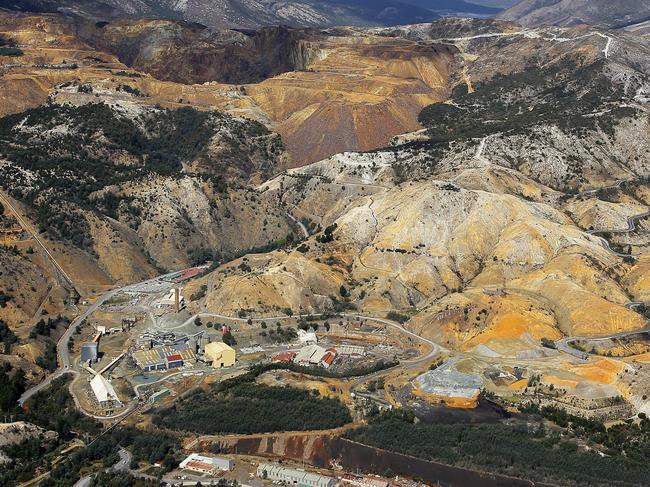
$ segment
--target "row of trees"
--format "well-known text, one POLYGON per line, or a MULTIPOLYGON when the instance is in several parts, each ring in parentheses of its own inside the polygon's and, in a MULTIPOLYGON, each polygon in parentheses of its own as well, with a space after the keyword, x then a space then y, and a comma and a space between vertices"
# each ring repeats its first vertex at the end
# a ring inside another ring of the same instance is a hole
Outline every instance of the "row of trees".
POLYGON ((25 390, 26 386, 25 372, 21 369, 12 370, 14 369, 9 363, 5 363, 0 366, 0 413, 11 413, 15 411, 18 399, 25 390))
POLYGON ((71 322, 67 317, 59 316, 54 318, 50 316, 47 320, 43 319, 39 320, 34 327, 30 331, 30 338, 33 339, 40 335, 48 337, 51 335, 51 331, 55 329, 60 325, 66 326, 71 322))

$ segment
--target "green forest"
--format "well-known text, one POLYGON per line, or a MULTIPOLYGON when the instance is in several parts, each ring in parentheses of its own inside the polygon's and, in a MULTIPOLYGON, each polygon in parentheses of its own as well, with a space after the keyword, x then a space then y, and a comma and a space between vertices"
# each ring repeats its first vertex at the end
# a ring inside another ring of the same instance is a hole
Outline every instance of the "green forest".
POLYGON ((454 104, 438 103, 425 107, 420 114, 419 121, 428 128, 432 142, 478 138, 497 133, 513 134, 524 133, 534 126, 545 124, 552 124, 571 132, 578 133, 599 128, 611 135, 615 123, 624 116, 634 114, 634 108, 620 108, 620 102, 624 97, 623 88, 613 87, 610 80, 601 73, 602 65, 597 63, 584 67, 579 67, 569 60, 546 67, 532 66, 518 73, 496 76, 475 86, 475 91, 469 92, 465 84, 455 88, 452 95, 454 104), (602 117, 584 116, 599 110, 607 110, 607 115, 602 117))
POLYGON ((242 376, 219 383, 209 392, 198 391, 180 400, 170 408, 158 410, 154 415, 153 423, 163 428, 208 434, 229 433, 247 434, 280 431, 299 431, 331 429, 351 422, 350 412, 343 403, 335 399, 320 397, 317 391, 309 391, 288 387, 275 387, 254 383, 255 374, 248 373, 242 376))
MULTIPOLYGON (((146 431, 126 426, 114 428, 109 434, 99 436, 103 429, 100 423, 84 415, 77 410, 68 391, 69 378, 64 377, 54 381, 50 387, 35 394, 26 404, 24 410, 14 408, 15 419, 29 422, 48 430, 54 431, 59 435, 56 440, 46 442, 39 438, 30 439, 16 445, 3 447, 2 451, 15 461, 0 464, 0 485, 11 486, 33 478, 37 468, 46 471, 50 471, 48 478, 42 481, 40 485, 46 487, 70 487, 82 476, 113 465, 119 460, 118 451, 120 446, 130 451, 134 462, 161 463, 163 470, 168 471, 176 467, 183 455, 179 439, 173 435, 158 431, 146 431), (55 466, 52 465, 62 449, 73 439, 79 439, 90 445, 76 450, 55 466)), ((3 377, 0 373, 0 389, 4 394, 3 377)), ((14 406, 18 397, 12 397, 14 406)))
POLYGON ((2 345, 2 352, 5 354, 10 354, 12 345, 18 341, 17 337, 9 327, 4 320, 0 320, 0 345, 2 345))
MULTIPOLYGON (((609 452, 612 456, 601 456, 595 450, 586 451, 574 440, 580 433, 577 429, 560 432, 546 429, 541 421, 531 428, 529 423, 517 422, 509 425, 501 423, 487 424, 427 424, 415 421, 410 413, 394 412, 379 416, 366 426, 347 432, 345 437, 360 443, 450 465, 475 469, 567 486, 637 486, 646 485, 650 474, 650 466, 647 461, 648 435, 650 424, 646 419, 640 426, 626 425, 624 434, 618 427, 610 433, 612 441, 619 442, 621 449, 618 454, 614 449, 609 452), (643 442, 646 456, 626 455, 627 448, 635 448, 630 443, 643 442)), ((588 423, 583 424, 576 419, 577 427, 589 433, 597 433, 601 429, 588 423)))
POLYGON ((5 413, 11 413, 15 411, 17 407, 17 402, 26 387, 26 380, 24 371, 21 369, 15 369, 8 363, 6 362, 0 365, 0 412, 5 413))

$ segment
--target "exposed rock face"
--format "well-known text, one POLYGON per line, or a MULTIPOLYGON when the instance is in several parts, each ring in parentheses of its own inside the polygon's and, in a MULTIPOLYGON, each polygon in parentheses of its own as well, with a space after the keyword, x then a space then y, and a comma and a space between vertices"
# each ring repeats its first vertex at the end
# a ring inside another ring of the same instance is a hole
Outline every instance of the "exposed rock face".
POLYGON ((395 25, 431 21, 440 15, 476 15, 485 16, 496 13, 500 10, 460 0, 446 1, 442 7, 435 2, 421 2, 417 0, 377 0, 370 2, 363 0, 285 0, 281 1, 263 0, 93 0, 80 3, 72 0, 14 0, 8 7, 22 10, 52 12, 61 11, 90 17, 96 20, 107 20, 115 17, 160 18, 198 22, 213 29, 232 28, 253 28, 272 25, 286 25, 306 27, 317 27, 341 25, 395 25))
POLYGON ((417 115, 425 105, 447 98, 457 50, 446 46, 422 46, 408 39, 377 37, 347 28, 331 32, 268 28, 246 35, 234 32, 223 32, 216 35, 198 27, 166 21, 119 21, 97 28, 93 25, 80 30, 87 41, 100 49, 114 53, 128 66, 148 72, 160 79, 186 83, 214 81, 229 83, 247 83, 243 91, 269 118, 274 129, 281 134, 297 165, 313 162, 346 150, 367 150, 386 145, 394 135, 418 129, 417 115))
POLYGON ((309 51, 305 49, 301 41, 313 37, 317 38, 318 33, 282 27, 271 27, 244 33, 233 31, 221 31, 213 33, 198 25, 162 20, 119 20, 101 25, 80 23, 77 28, 80 35, 99 50, 114 53, 122 62, 131 67, 152 74, 156 79, 187 83, 203 83, 209 81, 216 81, 224 83, 254 83, 284 72, 302 69, 312 59, 309 51))
MULTIPOLYGON (((350 183, 320 181, 312 190, 321 193, 334 192, 346 208, 339 217, 335 207, 324 213, 321 225, 336 225, 333 242, 322 244, 311 238, 306 252, 275 253, 263 257, 249 256, 246 263, 252 270, 249 274, 239 271, 235 265, 218 272, 214 279, 216 288, 208 293, 206 304, 215 311, 234 313, 241 309, 253 309, 262 314, 287 307, 310 312, 338 306, 340 285, 350 288, 351 300, 363 311, 384 311, 412 308, 424 313, 413 321, 413 327, 425 334, 443 339, 466 340, 480 332, 486 324, 481 321, 480 328, 454 332, 425 324, 444 306, 454 306, 452 296, 462 296, 466 303, 482 306, 481 288, 507 283, 541 309, 557 313, 560 328, 565 334, 596 333, 641 328, 644 319, 623 307, 627 299, 615 279, 603 271, 618 259, 603 248, 600 240, 577 229, 569 218, 546 204, 530 203, 509 195, 464 189, 453 184, 433 181, 404 184, 389 190, 361 186, 347 194, 350 183), (601 318, 595 323, 589 310, 601 309, 601 318), (360 187, 375 194, 358 196, 360 187)), ((498 314, 487 316, 487 324, 497 319, 498 314)), ((371 160, 359 156, 358 162, 372 164, 371 160)), ((285 192, 290 182, 285 178, 282 186, 285 192)), ((270 197, 273 189, 266 189, 265 196, 270 197)), ((309 196, 300 208, 307 208, 309 196)), ((319 212, 311 203, 310 211, 319 212)))
MULTIPOLYGON (((48 431, 33 424, 20 421, 17 422, 0 424, 0 447, 16 445, 28 440, 37 438, 44 442, 54 441, 59 435, 53 431, 48 431)), ((4 458, 4 452, 0 457, 0 463, 12 460, 9 458, 4 458)))
MULTIPOLYGON (((2 29, 24 46, 23 65, 3 68, 5 89, 38 87, 33 103, 51 94, 52 105, 2 119, 2 186, 27 204, 26 211, 52 239, 66 242, 59 250, 67 267, 84 258, 97 283, 125 282, 186 265, 210 251, 226 263, 187 288, 187 296, 206 284, 206 297, 190 305, 194 310, 275 315, 290 308, 294 313, 353 309, 381 315, 397 310, 410 318, 406 326, 451 348, 490 357, 548 356, 538 342, 568 335, 601 335, 645 327, 643 317, 624 305, 648 298, 648 222, 639 220, 631 230, 610 235, 592 234, 588 230, 622 229, 649 205, 650 142, 647 114, 650 89, 647 41, 622 32, 604 33, 586 27, 525 29, 508 22, 447 19, 434 23, 395 28, 307 30, 269 29, 256 34, 210 34, 195 26, 167 21, 120 21, 101 26, 73 23, 60 17, 20 16, 17 29, 3 13, 2 29), (127 62, 160 77, 175 67, 184 76, 217 76, 232 59, 251 63, 247 77, 265 63, 278 70, 262 82, 233 85, 164 82, 127 66, 127 62), (177 65, 173 58, 183 38, 211 57, 177 65), (124 43, 112 54, 95 48, 103 37, 124 43), (312 232, 304 242, 292 242, 301 234, 290 214, 312 232), (285 145, 263 125, 242 119, 242 114, 282 133, 285 145)), ((48 288, 42 280, 27 275, 41 297, 48 288)), ((4 93, 10 113, 22 103, 4 93)), ((15 273, 28 265, 15 260, 15 273)), ((35 301, 20 318, 28 320, 35 301)))
POLYGON ((447 98, 456 50, 445 46, 418 46, 409 41, 370 37, 359 38, 351 36, 332 36, 320 43, 311 42, 311 49, 322 53, 307 66, 307 71, 294 71, 245 88, 255 102, 272 120, 274 129, 280 133, 296 165, 317 161, 346 150, 368 150, 387 145, 393 136, 418 129, 416 114, 427 104, 447 98))
POLYGON ((305 312, 352 307, 365 312, 385 313, 399 308, 413 315, 408 327, 453 347, 515 357, 540 339, 565 335, 600 335, 644 328, 644 318, 623 305, 648 294, 641 290, 647 271, 647 245, 642 237, 644 222, 634 232, 619 234, 607 244, 600 236, 587 233, 590 228, 625 228, 630 217, 647 211, 647 194, 638 188, 647 186, 650 162, 645 93, 650 71, 642 60, 646 43, 621 33, 609 40, 585 29, 522 32, 507 24, 488 24, 472 35, 472 23, 448 20, 448 36, 442 36, 437 25, 375 31, 392 38, 444 39, 462 54, 465 66, 451 75, 461 83, 446 103, 435 104, 423 111, 420 120, 428 129, 426 141, 423 134, 395 139, 393 148, 365 154, 346 153, 284 174, 260 186, 264 198, 280 201, 295 215, 312 221, 321 231, 294 251, 247 257, 244 268, 235 265, 216 271, 205 301, 209 309, 230 313, 249 308, 262 315, 288 307, 305 312), (504 60, 502 53, 533 49, 544 69, 531 68, 513 55, 504 60), (634 259, 610 248, 626 249, 629 244, 639 256, 634 259), (461 309, 460 318, 445 318, 440 311, 461 309))
POLYGON ((9 76, 2 78, 6 92, 25 93, 18 97, 8 97, 0 109, 0 113, 10 113, 43 103, 53 92, 64 101, 74 103, 79 96, 59 87, 70 82, 94 85, 97 89, 88 98, 104 95, 125 86, 136 89, 137 97, 123 91, 122 102, 177 107, 188 103, 203 109, 221 109, 266 123, 281 134, 296 166, 312 162, 346 150, 368 150, 387 145, 393 136, 418 129, 417 115, 424 106, 447 97, 459 66, 456 48, 442 45, 420 45, 416 40, 375 34, 355 29, 305 30, 270 28, 245 34, 232 31, 213 33, 194 25, 160 20, 124 20, 101 24, 58 16, 13 15, 0 13, 0 27, 24 47, 20 65, 7 68, 9 76), (64 61, 75 64, 76 68, 65 69, 37 68, 33 65, 58 65, 64 61), (247 84, 241 85, 217 85, 214 81, 247 84), (145 71, 157 78, 146 76, 127 67, 145 71), (111 68, 111 78, 106 77, 106 68, 111 68))
POLYGON ((185 108, 176 111, 134 110, 97 104, 75 107, 54 105, 2 119, 4 136, 14 139, 15 146, 4 145, 5 160, 1 169, 3 185, 13 196, 31 205, 42 231, 90 253, 113 280, 128 282, 152 275, 157 268, 173 269, 189 265, 193 252, 204 249, 229 255, 265 245, 292 232, 283 212, 266 205, 257 205, 242 184, 262 180, 277 170, 275 165, 282 157, 281 141, 260 124, 215 113, 210 114, 185 108))
POLYGON ((549 24, 567 26, 581 24, 587 24, 611 27, 622 27, 645 21, 650 14, 650 6, 645 0, 524 0, 499 15, 502 19, 515 21, 527 26, 551 25, 549 24))

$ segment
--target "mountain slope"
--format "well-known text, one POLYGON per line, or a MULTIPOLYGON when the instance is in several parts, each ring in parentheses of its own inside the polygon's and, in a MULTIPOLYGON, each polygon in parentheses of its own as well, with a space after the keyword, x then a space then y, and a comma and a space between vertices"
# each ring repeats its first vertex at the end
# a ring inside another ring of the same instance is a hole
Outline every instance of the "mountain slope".
POLYGON ((0 168, 0 184, 15 198, 30 206, 31 214, 42 233, 86 252, 116 281, 132 281, 150 274, 156 268, 173 269, 187 266, 201 249, 211 249, 210 253, 237 253, 247 248, 260 247, 277 238, 284 238, 290 231, 284 215, 270 208, 251 209, 246 203, 246 191, 241 188, 242 183, 267 177, 276 171, 275 163, 281 158, 281 140, 258 123, 236 119, 217 113, 198 112, 190 108, 169 111, 108 105, 91 102, 78 107, 51 105, 0 119, 2 164, 0 168))
MULTIPOLYGON (((533 356, 534 366, 546 366, 547 356, 539 341, 573 334, 600 335, 645 327, 644 319, 625 304, 648 299, 650 231, 648 219, 637 218, 631 230, 596 234, 592 231, 623 229, 650 204, 646 181, 650 172, 649 106, 650 46, 645 38, 583 27, 523 29, 512 22, 444 18, 432 24, 371 29, 345 28, 314 30, 265 29, 263 34, 228 33, 223 44, 238 46, 228 54, 249 61, 258 35, 285 52, 290 70, 256 83, 232 85, 180 83, 156 80, 166 65, 188 74, 194 65, 181 63, 186 51, 174 53, 177 40, 192 39, 186 49, 217 41, 204 29, 181 22, 124 20, 90 26, 60 15, 3 15, 0 32, 21 47, 22 56, 3 57, 3 109, 17 113, 1 120, 1 186, 19 200, 26 216, 42 225, 43 236, 63 249, 66 268, 93 272, 98 285, 92 289, 156 273, 156 267, 178 268, 213 255, 223 264, 189 286, 183 294, 206 295, 190 305, 190 311, 271 316, 290 308, 294 313, 357 310, 382 316, 391 311, 404 314, 408 328, 482 361, 487 356, 521 360, 533 356), (296 154, 314 147, 328 155, 366 143, 371 152, 348 152, 292 170, 277 136, 258 123, 225 115, 223 111, 253 117, 286 134, 285 142, 296 154), (29 98, 28 82, 38 87, 42 107, 26 111, 15 107, 29 98), (311 234, 299 243, 293 219, 303 219, 311 234), (102 50, 124 37, 116 55, 102 50), (392 134, 415 129, 384 148, 392 134), (152 42, 172 32, 173 42, 152 42)), ((48 286, 37 274, 24 272, 35 258, 23 241, 18 255, 8 248, 1 264, 12 272, 0 284, 15 300, 4 309, 7 322, 25 337, 28 323, 48 295, 48 286), (27 302, 20 296, 33 286, 35 296, 27 302)))
POLYGON ((243 271, 238 260, 215 271, 205 299, 207 309, 217 313, 238 313, 241 309, 267 316, 285 308, 306 312, 352 309, 371 314, 398 309, 412 317, 409 328, 464 351, 486 346, 496 354, 540 353, 532 343, 544 337, 567 335, 599 335, 645 327, 643 317, 624 307, 629 301, 645 299, 650 240, 646 221, 640 220, 632 231, 615 234, 590 234, 590 230, 623 228, 630 215, 643 215, 650 201, 643 192, 650 174, 650 144, 646 94, 650 81, 646 41, 620 32, 612 38, 593 30, 548 28, 522 31, 512 24, 447 20, 430 25, 377 30, 382 36, 414 39, 456 47, 465 61, 449 77, 459 83, 449 99, 424 109, 420 118, 427 131, 397 138, 394 147, 365 153, 346 153, 281 175, 258 187, 262 198, 279 202, 297 217, 309 219, 317 232, 300 246, 287 251, 247 256, 243 271), (486 311, 458 320, 438 318, 443 310, 463 308, 486 311), (507 287, 507 297, 493 298, 492 290, 507 287))
POLYGON ((452 46, 423 44, 419 41, 356 28, 319 29, 265 28, 252 32, 223 31, 215 33, 195 25, 167 20, 119 20, 100 24, 55 14, 37 15, 0 13, 0 32, 21 45, 22 57, 6 59, 7 76, 0 78, 1 113, 11 113, 39 105, 50 96, 68 97, 70 89, 60 90, 59 86, 69 81, 92 85, 97 91, 90 96, 114 98, 125 85, 139 96, 123 92, 118 96, 136 104, 177 107, 189 104, 206 109, 218 109, 261 121, 281 134, 295 165, 313 162, 345 150, 367 150, 385 146, 393 136, 420 128, 416 116, 425 105, 445 99, 450 93, 451 76, 459 67, 458 49, 452 46), (65 60, 71 69, 54 69, 65 60), (2 96, 19 92, 21 96, 2 96))
POLYGON ((120 16, 158 18, 197 22, 212 29, 235 28, 253 28, 282 25, 309 27, 317 27, 343 25, 395 25, 430 21, 442 14, 491 15, 499 10, 459 0, 430 1, 414 0, 406 2, 398 0, 282 0, 220 0, 216 1, 202 0, 185 1, 171 0, 88 0, 81 2, 66 0, 17 0, 8 5, 9 8, 19 8, 25 11, 68 12, 100 19, 108 19, 120 16))
POLYGON ((515 21, 526 26, 553 25, 567 26, 581 24, 588 24, 616 28, 628 26, 646 21, 650 16, 650 2, 646 0, 524 0, 499 15, 500 19, 515 21))

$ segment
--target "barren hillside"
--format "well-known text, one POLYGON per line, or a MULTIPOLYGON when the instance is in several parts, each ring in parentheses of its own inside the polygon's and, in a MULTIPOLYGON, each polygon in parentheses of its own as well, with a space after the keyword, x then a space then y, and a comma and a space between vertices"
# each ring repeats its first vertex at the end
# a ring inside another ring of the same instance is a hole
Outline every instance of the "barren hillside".
MULTIPOLYGON (((2 57, 5 110, 1 141, 3 187, 20 205, 25 218, 56 252, 85 296, 113 282, 128 282, 211 258, 217 262, 212 273, 188 286, 187 296, 206 286, 205 296, 191 303, 191 311, 266 316, 286 312, 358 311, 375 314, 402 313, 409 329, 463 352, 510 357, 529 354, 545 356, 539 341, 573 335, 601 335, 644 328, 644 318, 629 305, 647 299, 648 263, 647 180, 650 169, 647 110, 649 70, 647 40, 620 32, 606 33, 585 27, 524 29, 510 22, 449 19, 399 28, 306 30, 272 29, 254 34, 206 34, 196 27, 167 21, 119 21, 98 27, 58 16, 2 14, 2 34, 12 53, 2 57), (192 82, 228 77, 232 59, 249 67, 237 85, 192 82), (209 57, 186 58, 174 47, 184 44, 209 57), (79 262, 88 262, 89 273, 79 273, 79 262)), ((57 275, 44 279, 25 271, 27 277, 5 309, 8 322, 24 337, 57 275), (33 286, 35 296, 19 301, 24 286, 33 286)), ((12 254, 6 265, 19 274, 35 260, 26 250, 12 254)), ((52 302, 60 308, 65 295, 52 302)))
POLYGON ((208 309, 229 313, 249 309, 268 314, 287 308, 305 312, 352 309, 373 313, 399 309, 410 316, 413 329, 458 347, 486 345, 498 328, 499 340, 510 340, 513 347, 528 347, 517 340, 534 330, 535 321, 546 316, 533 336, 596 335, 643 328, 645 319, 625 307, 628 302, 645 298, 639 286, 649 242, 644 222, 634 218, 647 212, 647 202, 639 187, 646 187, 649 167, 645 101, 648 71, 642 60, 648 46, 624 33, 611 38, 586 29, 519 32, 510 26, 473 24, 484 29, 473 36, 466 29, 472 25, 451 20, 437 25, 379 31, 385 36, 442 42, 461 51, 466 63, 457 75, 459 84, 448 101, 428 106, 419 117, 427 132, 397 139, 394 147, 365 154, 347 153, 286 173, 259 187, 264 198, 284 204, 295 215, 312 222, 316 234, 295 250, 245 257, 245 266, 230 265, 218 270, 205 302, 208 309), (468 307, 486 311, 457 323, 437 322, 440 310, 468 307), (535 52, 540 69, 515 59, 514 53, 535 52), (634 228, 624 233, 607 233, 608 229, 625 229, 632 218, 634 228), (505 320, 521 322, 521 329, 498 324, 505 320), (506 287, 507 297, 494 297, 491 292, 506 287), (508 62, 495 52, 509 52, 508 62), (524 299, 530 310, 518 309, 524 299), (438 38, 444 25, 448 35, 438 38))

